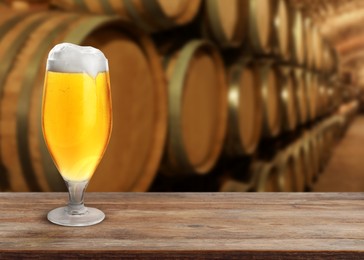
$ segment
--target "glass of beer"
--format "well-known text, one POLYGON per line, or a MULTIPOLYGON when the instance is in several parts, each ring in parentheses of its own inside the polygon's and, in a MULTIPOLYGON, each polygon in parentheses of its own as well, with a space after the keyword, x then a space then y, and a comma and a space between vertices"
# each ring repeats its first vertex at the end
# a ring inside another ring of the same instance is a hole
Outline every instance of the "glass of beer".
POLYGON ((105 213, 95 208, 85 207, 83 200, 85 190, 106 149, 110 137, 112 125, 112 111, 108 62, 101 50, 91 47, 84 47, 68 43, 62 43, 55 46, 50 52, 48 56, 43 94, 42 115, 42 128, 47 147, 53 160, 65 182, 69 192, 69 201, 67 206, 54 209, 48 213, 48 220, 53 223, 65 226, 87 226, 99 223, 105 218, 105 213))

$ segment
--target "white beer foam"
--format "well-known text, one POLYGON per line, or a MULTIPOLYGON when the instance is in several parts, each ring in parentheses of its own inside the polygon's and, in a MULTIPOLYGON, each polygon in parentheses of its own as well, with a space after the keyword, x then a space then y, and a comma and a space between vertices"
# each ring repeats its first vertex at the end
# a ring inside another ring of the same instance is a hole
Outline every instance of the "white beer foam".
POLYGON ((86 73, 95 79, 98 73, 108 71, 108 61, 104 55, 100 50, 93 47, 87 46, 81 46, 69 43, 63 43, 55 45, 49 53, 47 63, 47 70, 55 72, 78 73, 86 73))

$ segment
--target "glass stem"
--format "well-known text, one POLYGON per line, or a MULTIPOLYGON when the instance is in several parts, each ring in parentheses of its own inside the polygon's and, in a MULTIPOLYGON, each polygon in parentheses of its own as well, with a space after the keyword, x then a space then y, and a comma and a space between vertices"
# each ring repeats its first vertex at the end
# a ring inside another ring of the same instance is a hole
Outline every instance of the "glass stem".
POLYGON ((81 215, 86 213, 87 209, 84 205, 84 193, 86 188, 88 184, 88 181, 79 182, 65 181, 69 192, 69 201, 67 209, 68 214, 75 215, 81 215))

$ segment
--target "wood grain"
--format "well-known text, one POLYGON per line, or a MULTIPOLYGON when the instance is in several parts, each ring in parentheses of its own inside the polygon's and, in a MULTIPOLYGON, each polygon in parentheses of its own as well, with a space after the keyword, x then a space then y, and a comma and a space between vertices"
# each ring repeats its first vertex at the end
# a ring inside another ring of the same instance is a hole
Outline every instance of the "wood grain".
POLYGON ((0 258, 20 257, 41 259, 57 257, 66 258, 114 258, 128 257, 133 258, 210 258, 217 259, 236 258, 275 259, 288 258, 364 259, 364 193, 198 193, 86 193, 86 205, 97 207, 106 213, 106 220, 99 225, 83 228, 72 228, 53 225, 47 221, 46 216, 48 211, 67 202, 67 193, 0 193, 0 258))

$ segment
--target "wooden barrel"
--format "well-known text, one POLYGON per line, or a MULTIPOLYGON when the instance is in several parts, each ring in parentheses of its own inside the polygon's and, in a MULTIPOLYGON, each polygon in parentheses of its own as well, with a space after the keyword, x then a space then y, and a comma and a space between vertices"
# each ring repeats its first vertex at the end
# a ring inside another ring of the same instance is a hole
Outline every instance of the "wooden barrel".
POLYGON ((298 124, 303 124, 307 122, 309 114, 308 108, 306 88, 305 83, 304 76, 304 72, 301 68, 297 68, 292 70, 291 76, 293 80, 294 89, 295 95, 295 99, 297 111, 297 118, 298 124))
POLYGON ((290 32, 289 36, 290 46, 290 59, 294 62, 292 63, 300 65, 304 64, 306 52, 305 51, 305 40, 304 27, 304 23, 303 16, 301 10, 297 9, 298 8, 291 7, 290 10, 290 32))
POLYGON ((312 188, 314 177, 316 174, 316 162, 314 159, 314 150, 313 152, 314 147, 311 141, 310 137, 311 136, 306 133, 306 134, 302 136, 302 141, 301 146, 303 150, 304 156, 305 179, 305 185, 310 189, 312 188))
POLYGON ((299 192, 303 192, 308 185, 306 183, 307 175, 311 173, 307 172, 311 170, 308 166, 307 168, 306 159, 306 152, 304 146, 304 138, 301 137, 300 139, 293 144, 292 145, 292 154, 295 164, 295 191, 299 192))
MULTIPOLYGON (((12 28, 8 35, 14 34, 12 44, 6 48, 6 53, 14 52, 14 47, 22 37, 26 38, 12 61, 13 65, 6 77, 2 89, 3 98, 0 105, 1 111, 0 123, 2 160, 7 170, 11 189, 15 191, 55 191, 64 190, 65 186, 50 157, 44 143, 40 123, 42 90, 47 54, 54 45, 60 42, 69 42, 85 45, 92 45, 102 50, 109 61, 113 107, 113 132, 106 152, 89 186, 90 191, 145 191, 155 176, 163 151, 167 125, 167 93, 163 78, 163 70, 157 53, 150 39, 137 31, 124 26, 119 20, 109 17, 95 17, 71 14, 50 13, 30 14, 20 23, 12 28), (19 27, 23 22, 27 25, 25 30, 19 27), (36 26, 27 27, 37 21, 36 26)), ((11 39, 7 34, 1 39, 11 39)))
POLYGON ((312 49, 313 53, 314 67, 316 70, 320 70, 322 69, 323 57, 322 37, 319 31, 319 29, 317 25, 313 25, 312 28, 311 32, 312 34, 312 49))
POLYGON ((248 43, 250 48, 254 53, 261 54, 266 54, 272 51, 271 41, 272 37, 273 6, 273 1, 267 0, 250 0, 242 2, 246 5, 243 7, 249 9, 248 20, 248 43))
MULTIPOLYGON (((7 38, 11 41, 2 41, 1 39, 6 38, 6 36, 13 27, 18 23, 24 19, 26 15, 12 12, 7 9, 6 8, 6 12, 2 13, 0 17, 0 42, 0 46, 2 46, 0 57, 2 58, 2 66, 0 66, 0 93, 2 93, 3 86, 5 78, 12 65, 15 56, 23 43, 22 41, 25 41, 25 39, 21 39, 12 44, 15 46, 13 47, 13 51, 8 51, 5 54, 6 46, 8 46, 12 43, 9 35, 7 38)), ((0 151, 0 187, 2 191, 10 189, 10 182, 8 175, 9 175, 2 161, 1 150, 0 151)), ((24 29, 25 25, 19 25, 20 30, 24 29)), ((0 11, 5 11, 5 6, 3 10, 2 8, 0 11)), ((1 138, 1 131, 0 136, 1 138)))
POLYGON ((336 99, 338 94, 337 92, 337 88, 336 88, 332 85, 327 85, 327 108, 328 112, 332 112, 335 109, 336 105, 336 99))
POLYGON ((328 93, 329 95, 329 102, 331 106, 330 106, 332 109, 332 111, 337 111, 337 109, 341 103, 342 98, 340 88, 335 84, 330 83, 333 85, 330 85, 328 93))
POLYGON ((316 147, 318 155, 317 154, 318 159, 319 171, 318 173, 321 173, 325 165, 325 156, 326 156, 324 152, 325 151, 325 147, 323 131, 321 129, 317 128, 318 129, 315 129, 314 137, 316 142, 316 147))
POLYGON ((28 39, 30 33, 43 23, 47 16, 43 13, 32 15, 18 15, 10 13, 1 17, 0 57, 2 64, 0 79, 1 94, 3 98, 0 107, 0 133, 1 143, 0 141, 1 150, 2 173, 7 179, 10 190, 28 191, 28 185, 36 186, 37 181, 30 178, 26 179, 26 171, 22 172, 20 164, 17 160, 22 155, 18 152, 16 133, 16 116, 17 108, 15 102, 19 94, 19 83, 17 79, 15 82, 8 83, 8 76, 15 65, 16 60, 23 47, 28 39), (4 120, 11 118, 13 124, 4 124, 4 120), (7 98, 6 93, 10 91, 10 100, 7 98), (7 142, 11 142, 10 146, 4 147, 7 142), (11 88, 6 86, 11 83, 11 88), (11 140, 12 136, 15 139, 11 140), (9 106, 5 104, 10 103, 9 106), (17 94, 12 94, 12 92, 17 94))
POLYGON ((333 136, 333 126, 334 122, 332 117, 328 117, 319 125, 319 129, 318 131, 321 137, 322 141, 321 154, 321 158, 323 166, 323 168, 326 166, 330 158, 332 152, 333 136))
POLYGON ((259 80, 258 84, 261 91, 261 94, 263 106, 263 137, 273 137, 277 136, 280 132, 281 128, 280 91, 278 74, 276 65, 270 61, 260 61, 255 64, 259 67, 259 80))
POLYGON ((331 156, 333 149, 333 127, 330 125, 329 124, 323 132, 323 162, 324 166, 326 166, 331 156))
MULTIPOLYGON (((205 29, 206 33, 222 47, 238 47, 243 44, 246 50, 258 54, 267 54, 272 52, 272 39, 273 29, 278 27, 273 27, 274 12, 276 4, 269 0, 249 0, 245 1, 235 0, 213 0, 209 1, 205 1, 204 5, 205 13, 204 11, 205 29)), ((283 18, 279 18, 282 24, 284 23, 283 18)), ((280 9, 280 15, 283 13, 282 9, 280 9)), ((282 36, 281 38, 276 40, 282 40, 282 36)), ((282 41, 282 47, 284 44, 282 41)))
POLYGON ((187 24, 189 22, 196 16, 200 6, 201 0, 176 0, 172 1, 168 0, 53 0, 52 5, 62 10, 73 11, 87 12, 99 14, 119 15, 132 22, 140 28, 147 32, 153 32, 165 30, 187 24))
POLYGON ((334 114, 330 116, 329 120, 330 122, 329 127, 331 131, 332 136, 331 137, 331 142, 332 146, 334 146, 339 138, 339 130, 341 122, 340 116, 334 114))
MULTIPOLYGON (((339 83, 334 81, 334 82, 329 83, 331 84, 332 93, 331 94, 332 101, 331 99, 332 105, 333 110, 337 110, 339 106, 343 103, 343 98, 344 98, 341 91, 342 91, 342 87, 339 83)), ((333 78, 336 79, 338 78, 333 78)))
POLYGON ((318 83, 318 94, 317 103, 318 115, 322 116, 326 114, 328 110, 328 99, 329 97, 327 84, 325 80, 321 78, 319 78, 318 83))
POLYGON ((256 177, 254 178, 256 179, 255 184, 255 188, 254 190, 258 192, 277 192, 281 190, 278 171, 277 172, 277 167, 272 163, 260 161, 255 161, 251 167, 251 174, 256 177))
POLYGON ((307 102, 309 109, 308 108, 309 114, 309 120, 311 121, 315 120, 318 115, 318 110, 317 106, 319 97, 318 86, 318 78, 317 74, 314 73, 309 71, 306 71, 304 77, 305 81, 307 98, 307 102))
POLYGON ((278 68, 278 73, 280 92, 280 99, 282 130, 285 131, 292 131, 296 128, 297 122, 297 110, 295 96, 294 84, 293 80, 291 76, 291 68, 286 66, 282 66, 278 68))
POLYGON ((329 44, 330 54, 331 59, 330 57, 331 62, 330 63, 330 67, 328 69, 328 73, 332 75, 339 74, 339 66, 340 64, 339 55, 334 45, 329 44))
POLYGON ((311 157, 311 163, 313 166, 314 171, 313 180, 315 180, 319 174, 320 172, 320 149, 319 144, 317 141, 317 139, 315 133, 311 130, 308 136, 308 143, 310 151, 311 157))
POLYGON ((291 153, 290 148, 286 151, 282 151, 277 153, 271 162, 255 161, 251 167, 251 174, 255 176, 255 190, 259 192, 291 192, 296 190, 296 182, 299 182, 296 179, 296 162, 294 158, 291 153))
POLYGON ((223 180, 221 185, 219 189, 219 192, 246 192, 251 191, 253 187, 252 187, 251 183, 247 183, 231 178, 227 178, 223 180))
POLYGON ((332 116, 334 117, 333 122, 334 120, 333 129, 333 144, 335 145, 341 137, 341 132, 342 126, 343 120, 342 122, 342 117, 336 114, 332 116))
POLYGON ((305 17, 304 20, 304 36, 305 56, 305 60, 304 58, 306 68, 313 69, 314 67, 314 56, 315 54, 313 40, 313 26, 312 21, 310 17, 305 17))
POLYGON ((288 35, 288 14, 286 0, 249 0, 245 1, 235 0, 211 0, 204 3, 205 32, 222 47, 238 47, 242 45, 250 52, 258 54, 276 54, 283 58, 287 58, 289 50, 288 35))
MULTIPOLYGON (((127 19, 129 18, 127 13, 124 0, 66 0, 50 0, 50 4, 53 8, 70 12, 79 12, 99 14, 104 14, 113 15, 117 14, 127 19)), ((142 8, 141 4, 139 7, 142 8)), ((130 3, 133 4, 135 3, 130 3)))
POLYGON ((275 0, 273 4, 273 31, 272 36, 273 52, 278 55, 281 59, 286 60, 289 55, 289 32, 290 34, 288 8, 286 0, 275 0))
POLYGON ((345 128, 346 122, 345 117, 341 114, 336 115, 339 117, 338 130, 338 138, 340 139, 344 136, 345 132, 345 128))
POLYGON ((276 157, 278 173, 280 177, 280 184, 281 190, 279 191, 287 192, 300 191, 298 190, 302 183, 302 176, 297 174, 297 170, 299 166, 298 161, 299 158, 294 156, 292 152, 292 147, 288 147, 288 148, 279 153, 276 157))
POLYGON ((342 123, 341 124, 341 135, 344 135, 348 127, 352 121, 355 116, 357 112, 359 107, 359 103, 358 100, 352 100, 352 101, 341 104, 337 112, 337 113, 341 118, 342 123))
POLYGON ((223 63, 218 50, 211 44, 205 41, 194 40, 188 43, 178 51, 167 58, 165 70, 168 83, 169 100, 168 119, 168 134, 167 143, 164 161, 164 172, 171 174, 179 173, 183 174, 190 173, 205 174, 215 165, 222 148, 226 131, 227 119, 227 87, 223 63))
POLYGON ((322 71, 328 74, 335 72, 336 62, 334 55, 335 56, 334 52, 335 52, 333 48, 327 40, 323 40, 322 45, 322 71))
POLYGON ((228 99, 228 124, 225 150, 228 155, 236 156, 239 155, 250 155, 255 152, 261 136, 263 111, 261 95, 259 83, 260 81, 259 67, 251 63, 247 60, 243 60, 229 68, 228 75, 229 86, 228 99))
POLYGON ((216 41, 219 46, 226 47, 239 47, 246 38, 247 32, 248 15, 249 9, 244 6, 244 2, 239 0, 214 0, 212 1, 205 1, 204 4, 205 27, 207 33, 212 39, 216 41))

